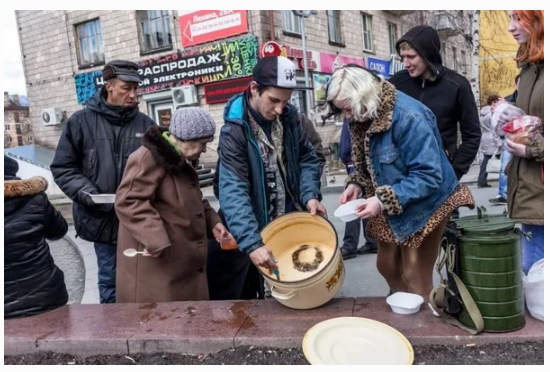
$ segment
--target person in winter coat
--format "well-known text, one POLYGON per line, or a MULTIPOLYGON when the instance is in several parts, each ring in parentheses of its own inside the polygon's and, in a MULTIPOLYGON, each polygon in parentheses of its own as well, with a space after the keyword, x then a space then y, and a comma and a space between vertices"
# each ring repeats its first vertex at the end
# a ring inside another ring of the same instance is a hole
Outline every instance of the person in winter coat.
MULTIPOLYGON (((345 230, 341 252, 344 260, 355 258, 358 255, 377 253, 377 244, 376 240, 368 236, 367 229, 368 223, 368 219, 356 219, 356 220, 345 223, 345 230), (359 240, 362 231, 366 242, 364 246, 358 248, 359 240)), ((357 171, 356 170, 352 158, 352 147, 349 126, 349 120, 345 118, 342 128, 340 141, 339 156, 341 160, 346 166, 346 170, 349 176, 357 171)))
POLYGON ((477 107, 471 87, 467 79, 458 73, 443 66, 440 50, 440 39, 436 30, 428 26, 416 26, 407 32, 396 44, 396 49, 400 54, 406 71, 401 71, 392 76, 389 81, 399 90, 426 105, 435 115, 445 151, 450 160, 458 181, 466 173, 477 156, 480 144, 481 133, 477 107), (462 139, 460 146, 457 141, 459 125, 462 139))
POLYGON ((501 146, 501 140, 496 134, 494 129, 491 124, 491 120, 492 110, 491 112, 492 105, 499 101, 499 96, 493 95, 488 97, 487 101, 487 105, 482 108, 480 114, 480 120, 482 133, 481 142, 481 152, 483 155, 483 160, 481 164, 477 184, 478 188, 486 188, 491 186, 487 181, 488 176, 487 169, 487 165, 489 161, 496 153, 501 146))
POLYGON ((142 138, 143 145, 129 158, 122 182, 117 192, 115 208, 120 221, 118 240, 117 302, 160 302, 209 300, 206 271, 207 240, 210 235, 216 238, 232 237, 221 223, 219 216, 203 197, 200 187, 198 175, 192 163, 197 161, 215 135, 215 124, 211 116, 202 109, 192 107, 177 110, 172 117, 170 127, 151 127, 142 138), (135 257, 124 257, 124 250, 132 248, 146 253, 135 257))
POLYGON ((137 101, 137 89, 140 81, 137 64, 126 61, 113 61, 104 66, 103 72, 104 86, 86 103, 86 107, 72 115, 64 128, 57 147, 54 159, 50 167, 56 183, 67 196, 73 200, 73 214, 76 233, 80 238, 94 243, 98 266, 98 283, 101 303, 115 303, 116 261, 116 245, 118 229, 118 221, 112 204, 95 204, 90 195, 95 194, 115 194, 122 179, 128 156, 140 147, 141 138, 148 128, 156 124, 146 115, 139 112, 137 101))
POLYGON ((360 218, 369 218, 369 235, 378 240, 377 268, 387 282, 392 292, 402 291, 416 293, 427 298, 433 288, 432 274, 435 262, 439 253, 441 240, 451 213, 460 206, 474 206, 474 200, 468 188, 459 184, 452 167, 444 152, 434 114, 424 105, 403 93, 373 72, 357 65, 347 65, 336 70, 327 85, 325 117, 342 114, 349 119, 353 156, 356 172, 347 178, 345 191, 340 198, 340 205, 362 196, 366 199, 357 206, 356 211, 360 218))
POLYGON ((35 177, 25 180, 17 179, 18 163, 14 160, 4 155, 4 318, 16 318, 30 316, 46 312, 64 305, 68 302, 68 295, 64 281, 64 274, 55 264, 51 255, 49 246, 46 240, 59 240, 67 233, 68 227, 64 218, 50 203, 45 193, 48 185, 46 180, 41 177, 35 177))
POLYGON ((308 139, 314 148, 316 155, 319 160, 320 178, 322 178, 325 170, 326 160, 325 153, 323 147, 322 140, 315 128, 315 126, 311 119, 309 119, 304 113, 299 113, 299 120, 303 130, 306 134, 308 139))
POLYGON ((293 62, 284 57, 266 57, 259 60, 253 70, 253 80, 246 92, 233 97, 226 106, 224 114, 224 124, 221 129, 218 150, 219 158, 214 183, 214 192, 220 202, 220 214, 238 243, 238 250, 218 252, 218 256, 211 266, 225 270, 214 270, 218 284, 212 287, 220 294, 216 299, 265 298, 264 282, 256 266, 278 269, 271 250, 262 240, 260 231, 274 219, 289 212, 306 211, 326 217, 326 210, 321 202, 319 162, 314 149, 302 127, 297 109, 289 103, 293 89, 297 89, 296 68, 293 62))
POLYGON ((517 100, 519 84, 520 82, 520 74, 518 74, 515 78, 515 89, 513 93, 506 97, 505 98, 508 102, 513 103, 515 104, 517 100))
MULTIPOLYGON (((507 168, 508 180, 508 211, 511 219, 521 222, 523 231, 532 235, 530 239, 523 238, 523 269, 526 274, 533 264, 544 257, 544 96, 544 10, 510 10, 508 31, 513 35, 519 45, 517 60, 518 65, 521 69, 516 106, 527 115, 538 117, 542 120, 542 133, 528 145, 518 144, 506 138, 505 147, 513 157, 507 168)), ((500 114, 499 123, 507 123, 517 116, 514 106, 500 114)))

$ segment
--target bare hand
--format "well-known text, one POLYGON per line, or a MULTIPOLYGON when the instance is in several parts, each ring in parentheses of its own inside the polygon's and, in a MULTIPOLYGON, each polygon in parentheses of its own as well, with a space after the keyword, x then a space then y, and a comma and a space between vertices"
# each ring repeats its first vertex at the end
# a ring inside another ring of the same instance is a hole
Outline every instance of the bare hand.
POLYGON ((253 251, 249 256, 252 261, 255 265, 263 267, 267 269, 273 270, 278 269, 278 266, 276 265, 277 261, 273 256, 272 252, 270 248, 265 245, 253 251))
POLYGON ((307 209, 310 211, 311 215, 319 215, 325 218, 327 218, 327 214, 326 209, 319 201, 315 199, 312 199, 308 201, 307 205, 307 209))
POLYGON ((147 249, 144 249, 143 252, 145 252, 141 255, 144 257, 150 257, 157 258, 161 255, 163 251, 162 250, 157 253, 153 254, 148 252, 147 249))
POLYGON ((363 202, 359 203, 356 208, 356 213, 361 219, 365 219, 374 217, 381 213, 382 209, 377 197, 370 197, 363 202))
POLYGON ((526 146, 522 144, 516 143, 506 138, 505 143, 505 147, 508 152, 514 156, 519 157, 525 158, 527 157, 526 152, 526 146))
POLYGON ((361 192, 361 190, 356 185, 352 184, 350 184, 345 190, 342 194, 339 200, 339 204, 342 205, 348 202, 358 199, 361 192))
POLYGON ((217 223, 212 230, 212 232, 215 238, 218 242, 220 242, 222 238, 232 238, 231 234, 229 232, 222 223, 217 223))

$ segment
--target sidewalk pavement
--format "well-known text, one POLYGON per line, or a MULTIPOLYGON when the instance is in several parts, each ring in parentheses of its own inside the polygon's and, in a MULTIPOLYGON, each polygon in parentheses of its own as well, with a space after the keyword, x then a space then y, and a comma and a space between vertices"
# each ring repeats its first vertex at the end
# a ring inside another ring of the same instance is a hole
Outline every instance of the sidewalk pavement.
MULTIPOLYGON (((322 194, 331 193, 340 193, 342 192, 347 175, 343 169, 341 172, 336 172, 330 173, 327 177, 327 186, 322 188, 322 194)), ((460 181, 461 184, 473 185, 477 183, 479 172, 479 165, 472 165, 468 173, 464 175, 460 181)), ((217 200, 213 192, 213 186, 201 188, 204 198, 211 202, 217 200)), ((488 174, 488 182, 498 182, 499 176, 498 174, 488 174)))
POLYGON ((393 313, 383 298, 354 298, 334 299, 322 307, 311 310, 295 310, 287 308, 273 300, 182 302, 138 304, 70 305, 32 317, 4 320, 4 355, 13 355, 50 351, 84 357, 94 355, 121 355, 165 353, 205 354, 246 345, 262 347, 290 348, 301 347, 303 338, 308 329, 322 321, 338 317, 363 317, 382 322, 400 331, 414 345, 457 345, 468 346, 494 343, 521 342, 539 342, 544 340, 544 323, 526 315, 526 326, 520 330, 508 333, 484 333, 474 336, 435 317, 424 303, 419 313, 411 315, 401 315, 393 313))
POLYGON ((65 237, 69 242, 75 246, 81 257, 84 264, 85 272, 85 286, 81 304, 99 304, 98 274, 97 258, 93 243, 81 239, 76 237, 76 232, 73 225, 70 225, 66 236, 65 237))

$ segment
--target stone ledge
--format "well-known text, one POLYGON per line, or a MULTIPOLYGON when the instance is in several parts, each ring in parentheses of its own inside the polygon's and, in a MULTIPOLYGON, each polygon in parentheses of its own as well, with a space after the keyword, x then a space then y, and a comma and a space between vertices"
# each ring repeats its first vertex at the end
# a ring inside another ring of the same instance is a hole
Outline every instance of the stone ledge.
POLYGON ((324 320, 344 316, 360 316, 383 322, 399 330, 414 345, 461 345, 535 341, 544 341, 544 323, 526 315, 526 326, 519 331, 507 333, 483 333, 474 337, 459 328, 448 325, 431 314, 425 305, 416 315, 400 315, 392 313, 382 297, 334 299, 324 306, 317 309, 300 311, 287 308, 273 300, 259 301, 224 301, 135 304, 73 305, 62 307, 34 317, 4 320, 4 355, 14 355, 50 351, 81 356, 169 352, 193 354, 205 354, 242 345, 264 346, 285 348, 301 346, 302 338, 310 327, 324 320))

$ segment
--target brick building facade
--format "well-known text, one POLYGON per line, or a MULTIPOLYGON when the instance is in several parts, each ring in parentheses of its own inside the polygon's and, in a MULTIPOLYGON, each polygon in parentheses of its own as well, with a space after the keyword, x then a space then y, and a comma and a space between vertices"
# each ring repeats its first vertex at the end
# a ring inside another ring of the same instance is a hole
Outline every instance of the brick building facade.
POLYGON ((34 139, 33 136, 31 121, 29 117, 29 108, 25 101, 24 103, 23 98, 18 95, 9 95, 8 92, 4 92, 4 148, 9 148, 33 144, 34 139))
MULTIPOLYGON (((188 49, 182 46, 177 10, 157 11, 76 11, 72 10, 40 11, 21 10, 16 13, 29 100, 31 104, 30 116, 37 144, 52 148, 56 146, 66 118, 82 107, 78 100, 84 91, 80 85, 84 78, 102 69, 104 62, 116 59, 125 59, 146 64, 156 58, 161 59, 188 49), (63 113, 60 125, 44 126, 42 119, 42 109, 57 108, 63 113)), ((467 76, 470 72, 470 50, 462 34, 449 32, 458 25, 441 22, 442 16, 432 11, 395 11, 361 10, 321 11, 305 20, 308 52, 311 52, 310 82, 313 86, 330 75, 332 67, 350 62, 359 62, 388 75, 401 68, 393 45, 409 28, 417 24, 426 23, 441 29, 445 47, 446 64, 467 76)), ((290 11, 251 10, 246 12, 248 34, 257 37, 257 47, 271 39, 284 47, 288 55, 301 67, 302 44, 298 18, 290 11)), ((140 97, 140 109, 158 122, 168 119, 173 107, 171 91, 157 84, 140 97)), ((222 116, 225 103, 207 103, 203 84, 197 84, 198 104, 210 112, 219 127, 223 124, 222 116)), ((340 127, 338 122, 317 127, 326 146, 337 140, 340 127)), ((201 159, 203 163, 214 163, 217 157, 216 140, 201 159)), ((306 93, 296 92, 292 102, 305 111, 306 93)), ((468 14, 459 14, 456 19, 468 20, 468 14)), ((315 104, 315 91, 311 95, 311 107, 315 104)), ((299 71, 299 78, 304 79, 304 73, 299 71)), ((224 40, 216 40, 212 46, 224 40)), ((238 36, 240 41, 247 36, 238 36)))

